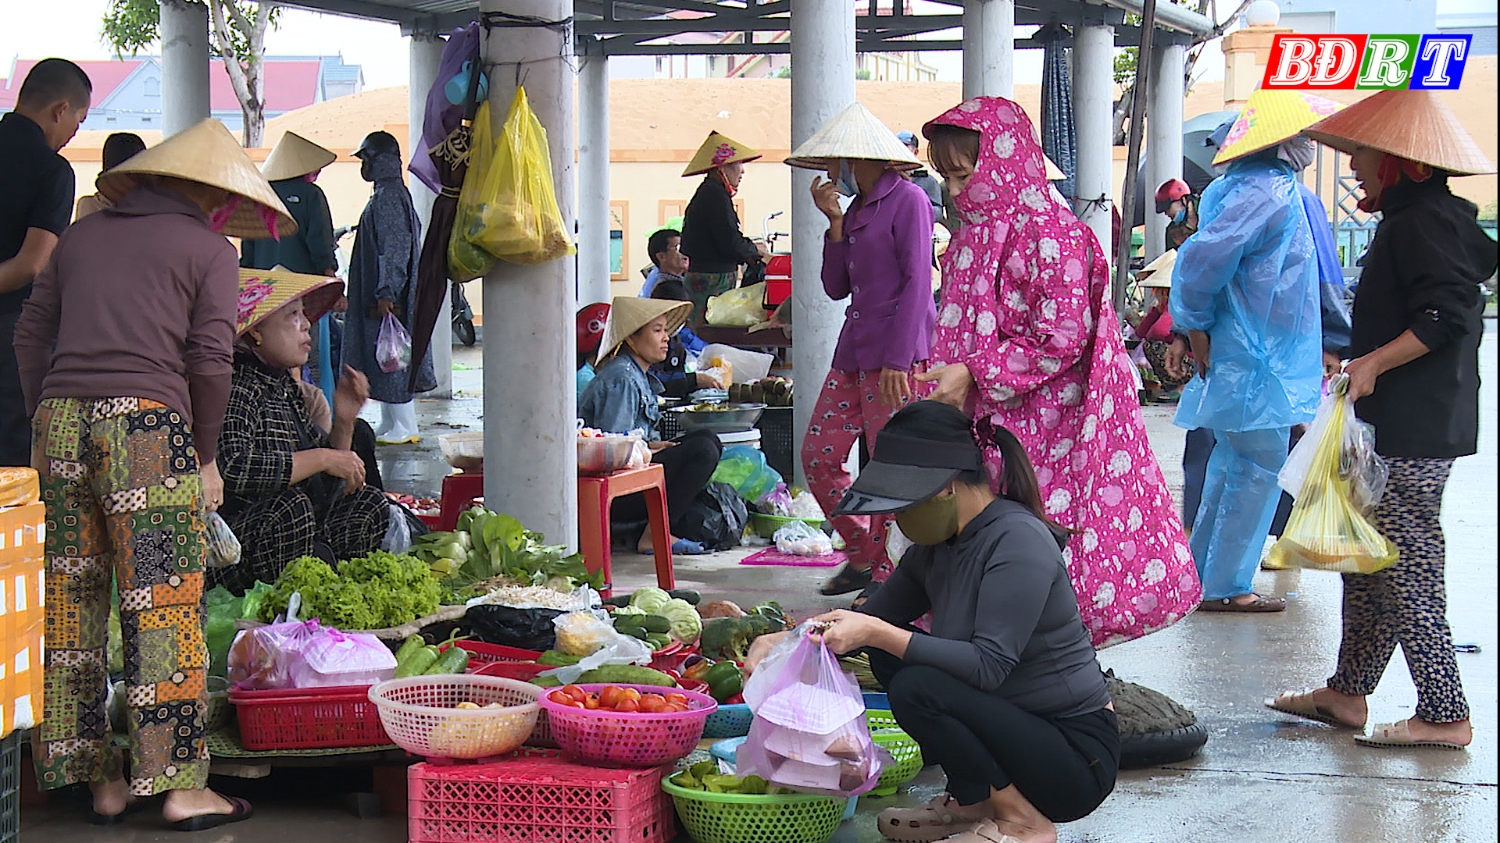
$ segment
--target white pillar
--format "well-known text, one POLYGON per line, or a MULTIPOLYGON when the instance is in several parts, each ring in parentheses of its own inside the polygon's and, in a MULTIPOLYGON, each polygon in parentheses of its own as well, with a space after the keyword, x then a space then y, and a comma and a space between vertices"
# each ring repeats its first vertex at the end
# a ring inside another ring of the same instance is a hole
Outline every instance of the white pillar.
POLYGON ((162 77, 161 92, 163 137, 170 136, 211 116, 209 65, 209 18, 207 4, 177 0, 160 0, 160 22, 159 31, 162 53, 162 77))
POLYGON ((1075 214, 1093 230, 1112 265, 1115 255, 1111 248, 1112 168, 1113 54, 1114 33, 1111 25, 1088 25, 1075 28, 1073 58, 1073 100, 1076 158, 1075 191, 1075 214))
POLYGON ((1014 73, 1014 25, 1015 9, 1013 0, 965 0, 963 16, 963 95, 966 99, 982 95, 1012 97, 1014 73))
POLYGON ((609 92, 608 56, 591 56, 580 59, 578 86, 578 241, 578 301, 580 305, 611 301, 610 259, 609 92))
MULTIPOLYGON (((414 33, 409 39, 409 93, 408 100, 409 132, 406 147, 411 158, 427 154, 422 144, 422 133, 428 92, 436 80, 445 42, 444 38, 432 34, 414 33)), ((437 385, 435 390, 423 395, 429 398, 449 398, 452 394, 452 326, 447 291, 432 335, 430 352, 433 362, 437 385)), ((421 223, 424 241, 435 196, 419 179, 408 178, 409 189, 421 223)))
MULTIPOLYGON (((794 396, 793 420, 798 484, 806 485, 800 458, 802 441, 831 361, 843 320, 844 305, 829 300, 821 284, 822 247, 828 222, 811 201, 810 187, 816 172, 792 168, 791 211, 793 262, 793 375, 799 386, 794 396)), ((791 13, 792 108, 792 148, 802 144, 822 125, 855 100, 855 24, 852 3, 823 0, 792 0, 791 13)))
POLYGON ((1165 251, 1166 216, 1155 213, 1152 197, 1157 187, 1167 179, 1182 178, 1184 83, 1185 46, 1174 43, 1154 45, 1151 93, 1147 105, 1147 134, 1148 167, 1144 186, 1146 226, 1144 256, 1148 262, 1165 251))
MULTIPOLYGON (((568 255, 533 267, 501 261, 483 280, 484 339, 485 503, 491 510, 513 515, 528 528, 545 534, 548 541, 577 547, 575 328, 575 259, 568 255)), ((574 139, 572 42, 562 30, 540 27, 504 27, 488 30, 485 54, 497 62, 488 79, 493 126, 499 131, 521 78, 532 107, 547 133, 556 195, 566 227, 571 232, 574 218, 574 139)), ((551 21, 564 21, 572 15, 572 0, 481 0, 481 10, 551 21)))

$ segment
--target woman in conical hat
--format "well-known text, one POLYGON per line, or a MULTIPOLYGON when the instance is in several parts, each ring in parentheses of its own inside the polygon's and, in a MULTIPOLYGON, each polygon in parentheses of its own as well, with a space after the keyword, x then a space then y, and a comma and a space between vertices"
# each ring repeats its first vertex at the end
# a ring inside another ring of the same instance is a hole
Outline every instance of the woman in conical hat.
MULTIPOLYGON (((861 435, 870 450, 890 416, 912 399, 917 385, 911 378, 927 361, 936 315, 932 287, 932 203, 922 188, 901 174, 922 167, 912 150, 857 101, 826 122, 785 161, 792 166, 824 172, 828 180, 815 176, 811 188, 814 203, 830 222, 824 248, 822 277, 826 294, 835 301, 849 298, 843 329, 804 440, 801 456, 809 487, 826 513, 834 511, 854 480, 845 467, 849 453, 861 435), (845 211, 839 193, 853 198, 845 211)), ((884 545, 891 518, 884 515, 837 515, 833 523, 847 543, 849 562, 821 588, 821 594, 834 595, 858 591, 873 582, 884 582, 893 567, 884 545)))
POLYGON ((690 259, 691 269, 683 278, 693 303, 692 324, 699 326, 704 323, 707 299, 737 287, 741 265, 757 265, 768 256, 764 248, 743 235, 733 201, 743 176, 743 164, 761 157, 760 153, 715 131, 710 133, 684 171, 683 177, 705 175, 685 211, 681 227, 681 252, 690 259))
POLYGON ((338 158, 334 153, 292 132, 286 132, 266 159, 261 171, 295 220, 298 230, 294 235, 277 240, 267 237, 243 240, 241 264, 247 268, 268 269, 278 266, 297 273, 331 276, 336 272, 338 264, 328 201, 323 191, 314 183, 319 173, 338 158))
POLYGON ((1495 172, 1495 168, 1434 91, 1396 90, 1379 92, 1312 126, 1307 134, 1348 154, 1364 194, 1359 207, 1383 213, 1366 257, 1355 300, 1349 362, 1345 368, 1357 416, 1376 429, 1376 449, 1390 472, 1384 494, 1372 515, 1373 523, 1400 551, 1395 565, 1371 575, 1344 575, 1342 640, 1335 671, 1322 689, 1282 694, 1267 703, 1276 710, 1353 728, 1365 726, 1367 696, 1374 692, 1399 641, 1418 692, 1414 717, 1372 727, 1354 740, 1371 745, 1465 747, 1474 736, 1446 617, 1441 502, 1453 460, 1477 452, 1479 371, 1478 358, 1484 302, 1479 284, 1497 271, 1496 245, 1476 223, 1476 206, 1449 191, 1451 177, 1495 172))
POLYGON ((208 790, 206 659, 201 610, 205 575, 204 514, 224 502, 216 451, 230 388, 238 280, 235 250, 221 233, 256 237, 271 227, 285 236, 296 229, 278 197, 223 124, 207 119, 100 175, 98 188, 113 204, 77 222, 62 234, 52 261, 38 279, 16 328, 16 350, 28 412, 33 413, 34 447, 49 523, 45 554, 49 590, 44 729, 34 749, 42 788, 88 783, 93 793, 92 821, 108 825, 122 817, 131 799, 165 793, 162 814, 176 829, 195 830, 249 818, 249 803, 208 790), (102 666, 102 630, 110 613, 110 579, 119 586, 132 739, 128 781, 104 714, 108 678, 102 666))
MULTIPOLYGON (((578 415, 586 427, 620 435, 642 430, 653 454, 653 462, 663 466, 673 536, 685 536, 699 532, 686 516, 695 497, 706 487, 718 464, 722 449, 716 434, 701 430, 690 432, 674 442, 662 442, 658 429, 660 414, 657 398, 664 389, 650 369, 667 358, 671 337, 686 324, 692 310, 691 302, 616 296, 610 306, 596 358, 596 374, 578 399, 578 415)), ((644 523, 648 515, 642 495, 633 495, 614 505, 614 520, 644 523)), ((673 553, 702 553, 703 545, 680 538, 673 545, 673 553)), ((638 550, 649 552, 649 531, 638 537, 638 550)))

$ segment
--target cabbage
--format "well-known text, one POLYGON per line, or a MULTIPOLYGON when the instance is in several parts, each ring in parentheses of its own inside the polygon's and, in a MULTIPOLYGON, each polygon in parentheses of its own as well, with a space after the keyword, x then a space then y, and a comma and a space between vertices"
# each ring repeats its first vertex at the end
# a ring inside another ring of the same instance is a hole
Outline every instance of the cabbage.
POLYGON ((631 598, 630 605, 639 608, 647 614, 665 615, 661 610, 672 598, 666 591, 654 586, 646 586, 635 591, 631 598))
POLYGON ((694 643, 698 638, 702 630, 702 621, 695 607, 684 600, 677 598, 673 598, 666 601, 655 613, 667 618, 671 625, 670 632, 673 637, 687 645, 694 643))
POLYGON ((651 614, 640 608, 635 606, 625 606, 614 611, 614 615, 619 616, 644 615, 651 614))

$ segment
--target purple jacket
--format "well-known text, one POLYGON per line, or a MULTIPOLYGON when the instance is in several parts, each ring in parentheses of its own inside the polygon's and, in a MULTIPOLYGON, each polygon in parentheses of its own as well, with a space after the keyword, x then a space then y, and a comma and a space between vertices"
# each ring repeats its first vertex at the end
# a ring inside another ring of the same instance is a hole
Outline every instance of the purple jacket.
POLYGON ((831 367, 843 371, 909 370, 915 363, 927 360, 937 314, 931 285, 933 220, 930 202, 922 189, 894 171, 886 171, 868 196, 856 200, 844 217, 844 240, 832 241, 825 236, 822 275, 825 290, 831 299, 851 298, 831 367))

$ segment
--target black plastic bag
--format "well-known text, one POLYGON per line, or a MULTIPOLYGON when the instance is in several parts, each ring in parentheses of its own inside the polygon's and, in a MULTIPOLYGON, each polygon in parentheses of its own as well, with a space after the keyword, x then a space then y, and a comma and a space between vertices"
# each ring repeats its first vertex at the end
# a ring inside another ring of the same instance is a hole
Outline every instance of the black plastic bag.
POLYGON ((518 609, 504 606, 488 605, 480 605, 469 608, 465 616, 474 638, 480 642, 539 651, 555 649, 555 630, 553 619, 565 613, 559 610, 545 609, 518 609))
POLYGON ((733 486, 723 482, 711 482, 696 497, 685 515, 673 523, 681 534, 677 537, 697 542, 712 550, 726 550, 739 545, 749 516, 746 506, 733 486))

